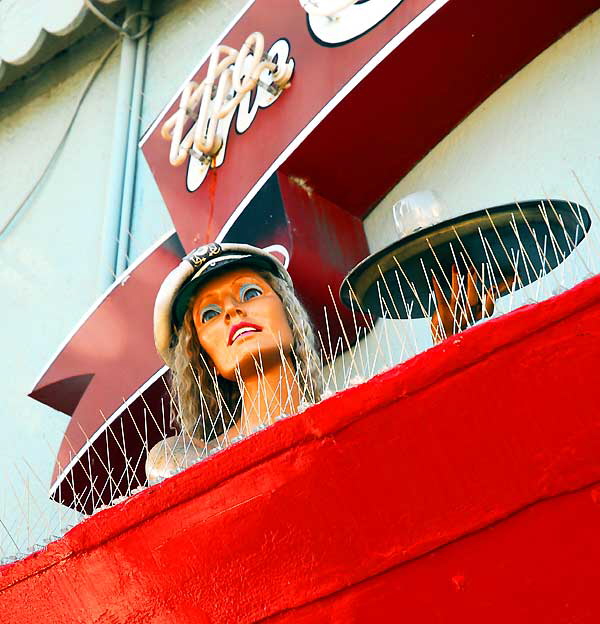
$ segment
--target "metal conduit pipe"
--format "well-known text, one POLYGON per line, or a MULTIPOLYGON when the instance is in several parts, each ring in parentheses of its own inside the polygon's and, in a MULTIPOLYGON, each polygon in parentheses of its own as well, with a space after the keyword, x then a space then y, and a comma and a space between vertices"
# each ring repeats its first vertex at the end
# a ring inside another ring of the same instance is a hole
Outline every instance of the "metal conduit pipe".
MULTIPOLYGON (((126 269, 129 263, 129 256, 131 237, 132 218, 134 206, 134 196, 137 168, 138 145, 140 130, 141 114, 145 76, 146 58, 148 39, 148 34, 146 34, 136 41, 136 52, 134 74, 134 81, 131 95, 130 118, 128 127, 127 146, 122 197, 120 213, 120 219, 115 272, 118 275, 126 269)), ((142 0, 141 11, 147 14, 140 17, 138 32, 146 29, 149 22, 149 14, 151 6, 151 0, 142 0)))
MULTIPOLYGON (((121 241, 121 213, 129 152, 129 131, 132 119, 131 110, 136 70, 138 41, 124 36, 122 42, 119 75, 117 89, 115 120, 113 135, 113 145, 106 200, 101 246, 99 286, 102 291, 110 286, 120 271, 116 268, 120 244, 127 241, 121 241)), ((140 0, 132 0, 128 5, 125 17, 126 24, 132 16, 140 11, 140 0)), ((129 175, 135 176, 135 166, 129 169, 129 175)), ((147 40, 147 36, 141 38, 147 40)), ((145 53, 146 44, 143 47, 145 53)))

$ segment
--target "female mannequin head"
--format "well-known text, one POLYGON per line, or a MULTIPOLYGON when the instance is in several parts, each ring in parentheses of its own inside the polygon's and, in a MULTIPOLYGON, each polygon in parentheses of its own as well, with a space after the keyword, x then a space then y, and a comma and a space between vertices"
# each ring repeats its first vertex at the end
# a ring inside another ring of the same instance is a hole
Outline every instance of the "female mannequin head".
POLYGON ((178 404, 176 414, 179 424, 189 435, 207 441, 224 433, 248 411, 248 402, 253 401, 252 394, 263 393, 265 386, 279 385, 276 391, 282 400, 275 406, 276 414, 261 414, 262 422, 269 422, 282 411, 293 413, 301 402, 319 401, 321 390, 319 360, 314 342, 314 334, 306 312, 296 297, 288 273, 273 257, 258 249, 243 245, 220 244, 207 263, 177 284, 166 287, 170 295, 167 307, 173 321, 167 348, 157 329, 157 313, 155 308, 155 337, 159 351, 171 368, 174 396, 178 404))
POLYGON ((199 287, 188 309, 199 345, 209 357, 219 375, 230 381, 235 381, 237 377, 247 378, 258 374, 258 369, 267 370, 282 363, 282 358, 290 358, 293 340, 292 331, 281 299, 270 284, 270 277, 266 272, 263 276, 253 267, 235 266, 211 277, 199 287))

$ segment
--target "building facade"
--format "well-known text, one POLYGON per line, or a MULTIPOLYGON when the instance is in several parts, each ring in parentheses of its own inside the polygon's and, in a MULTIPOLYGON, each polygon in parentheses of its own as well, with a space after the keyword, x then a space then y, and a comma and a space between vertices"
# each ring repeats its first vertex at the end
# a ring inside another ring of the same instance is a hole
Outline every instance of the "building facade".
MULTIPOLYGON (((114 23, 122 25, 128 15, 137 30, 151 22, 149 33, 133 42, 98 19, 83 2, 66 3, 60 15, 42 4, 2 0, 0 4, 0 52, 3 86, 0 96, 1 209, 0 266, 4 306, 2 343, 6 346, 4 384, 2 470, 11 486, 2 489, 0 507, 6 530, 1 542, 4 556, 22 555, 31 547, 79 519, 45 496, 42 485, 48 484, 69 417, 27 396, 74 328, 123 271, 174 230, 174 223, 154 176, 136 144, 229 25, 253 4, 241 2, 182 1, 146 4, 96 3, 114 23), (19 495, 30 490, 33 503, 21 504, 19 495), (27 57, 22 75, 15 69, 27 57)), ((396 239, 391 206, 402 197, 419 190, 433 190, 442 199, 453 217, 491 206, 537 198, 562 198, 587 207, 592 215, 600 203, 599 160, 600 128, 596 103, 600 97, 597 69, 600 59, 600 12, 591 5, 538 49, 526 63, 508 74, 495 77, 493 92, 480 95, 475 107, 456 118, 448 117, 451 128, 430 129, 463 99, 468 78, 454 90, 446 88, 431 101, 432 83, 444 52, 433 38, 428 44, 434 51, 417 70, 423 81, 392 75, 398 93, 432 112, 429 118, 419 118, 423 135, 434 136, 413 159, 405 159, 391 188, 382 189, 376 203, 361 211, 368 247, 373 253, 396 239)), ((389 358, 383 357, 378 370, 431 346, 427 321, 381 321, 367 341, 375 355, 383 335, 389 334, 389 358), (398 336, 410 336, 411 351, 398 336)), ((587 242, 561 275, 542 277, 542 285, 517 297, 510 307, 550 297, 598 272, 594 228, 587 242)), ((362 162, 365 186, 378 159, 357 136, 356 159, 362 162)), ((372 118, 365 135, 386 133, 386 119, 372 118)), ((496 46, 496 54, 509 56, 515 42, 505 38, 496 46)), ((296 67, 293 89, 311 89, 302 83, 302 66, 296 67)), ((111 342, 89 344, 90 358, 111 342)), ((397 154, 410 151, 398 136, 397 154)), ((483 75, 489 60, 482 56, 478 68, 483 75)), ((361 182, 348 179, 348 193, 361 182)), ((384 87, 373 97, 386 98, 384 87)), ((465 44, 465 55, 477 53, 465 44)), ((522 22, 535 29, 536 20, 522 22)), ((324 153, 334 145, 321 144, 324 153)))

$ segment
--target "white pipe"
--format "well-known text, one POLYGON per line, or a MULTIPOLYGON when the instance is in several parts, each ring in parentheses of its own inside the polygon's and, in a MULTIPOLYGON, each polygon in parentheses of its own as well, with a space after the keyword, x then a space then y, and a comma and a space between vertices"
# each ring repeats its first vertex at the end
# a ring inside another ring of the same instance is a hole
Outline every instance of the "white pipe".
MULTIPOLYGON (((107 190, 100 256, 100 290, 105 290, 114 280, 116 273, 116 263, 118 240, 120 225, 120 214, 127 149, 127 135, 129 123, 129 109, 134 77, 136 43, 126 37, 122 37, 120 66, 117 90, 115 120, 113 131, 113 145, 107 190)), ((130 5, 126 12, 126 19, 137 10, 130 5)))
MULTIPOLYGON (((107 191, 100 255, 100 263, 99 288, 103 291, 112 284, 116 276, 126 268, 129 247, 133 194, 135 182, 138 137, 147 43, 147 34, 137 40, 123 35, 122 43, 119 76, 117 90, 115 120, 113 132, 113 145, 107 191)), ((125 23, 129 24, 134 16, 140 12, 140 0, 130 0, 126 12, 125 23)), ((151 0, 143 0, 143 10, 149 10, 151 0)), ((147 23, 144 15, 140 28, 146 27, 147 23)))
MULTIPOLYGON (((120 220, 115 273, 118 275, 124 271, 130 263, 129 256, 131 237, 132 218, 134 206, 134 195, 137 167, 137 159, 144 85, 148 38, 148 32, 135 42, 136 46, 135 58, 134 79, 131 96, 130 115, 125 162, 124 180, 120 213, 120 220)), ((150 18, 144 15, 140 18, 138 32, 146 29, 150 18)), ((152 0, 142 0, 141 12, 149 13, 152 0)))

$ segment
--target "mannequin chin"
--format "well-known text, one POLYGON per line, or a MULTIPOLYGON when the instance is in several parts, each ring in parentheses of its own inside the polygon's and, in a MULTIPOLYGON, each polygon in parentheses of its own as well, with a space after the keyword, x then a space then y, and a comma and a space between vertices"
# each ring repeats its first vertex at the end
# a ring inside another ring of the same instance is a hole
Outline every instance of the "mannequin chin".
POLYGON ((213 363, 218 374, 227 380, 235 381, 238 374, 244 381, 253 376, 264 374, 271 369, 282 365, 282 358, 289 358, 293 342, 292 331, 288 322, 282 301, 263 277, 253 269, 240 267, 220 274, 205 282, 197 292, 192 305, 193 322, 199 342, 213 363))

